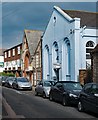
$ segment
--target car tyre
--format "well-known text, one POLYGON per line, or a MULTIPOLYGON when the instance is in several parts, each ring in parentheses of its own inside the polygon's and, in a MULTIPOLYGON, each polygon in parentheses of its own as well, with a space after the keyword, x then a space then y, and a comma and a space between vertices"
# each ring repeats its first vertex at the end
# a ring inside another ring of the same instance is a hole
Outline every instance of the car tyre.
POLYGON ((35 89, 35 97, 36 95, 37 97, 38 93, 35 89))
POLYGON ((63 106, 67 106, 68 104, 67 100, 65 96, 63 96, 62 102, 63 106))
POLYGON ((50 92, 49 99, 51 101, 53 101, 53 98, 51 93, 50 92))
POLYGON ((78 104, 78 111, 80 112, 84 111, 84 109, 83 105, 81 101, 79 101, 78 104))
POLYGON ((43 94, 43 98, 46 98, 46 95, 44 91, 43 94))

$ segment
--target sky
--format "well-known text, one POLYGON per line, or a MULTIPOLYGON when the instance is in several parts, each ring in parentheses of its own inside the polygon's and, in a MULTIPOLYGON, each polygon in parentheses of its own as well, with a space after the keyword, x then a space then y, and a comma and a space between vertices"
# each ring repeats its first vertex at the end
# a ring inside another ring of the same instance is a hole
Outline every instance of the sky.
MULTIPOLYGON (((2 22, 2 26, 0 23, 0 28, 3 30, 0 33, 0 42, 2 38, 2 48, 6 48, 7 49, 12 47, 16 45, 21 43, 23 39, 24 30, 26 29, 33 30, 40 30, 44 31, 47 25, 53 11, 53 6, 58 6, 63 9, 68 10, 68 9, 73 10, 83 10, 87 11, 96 12, 96 2, 22 2, 13 2, 11 0, 8 2, 4 2, 0 3, 0 21, 2 22), (2 9, 2 13, 1 11, 2 9)), ((8 0, 4 0, 6 1, 8 0)), ((1 42, 0 44, 1 46, 1 42)))

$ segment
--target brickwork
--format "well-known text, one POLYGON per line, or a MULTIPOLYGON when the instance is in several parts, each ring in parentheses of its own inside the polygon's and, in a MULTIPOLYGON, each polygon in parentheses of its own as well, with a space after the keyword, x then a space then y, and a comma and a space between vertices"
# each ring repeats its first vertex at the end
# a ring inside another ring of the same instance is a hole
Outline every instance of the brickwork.
POLYGON ((82 69, 80 70, 79 71, 79 80, 81 85, 84 85, 85 84, 86 74, 86 70, 82 69))
MULTIPOLYGON (((12 65, 10 66, 8 64, 6 66, 4 66, 5 67, 5 70, 4 71, 7 73, 7 72, 11 72, 15 74, 17 78, 18 76, 21 76, 21 65, 19 66, 19 63, 17 63, 16 61, 21 59, 22 43, 15 46, 11 48, 4 51, 4 62, 6 62, 7 63, 10 62, 12 65), (14 61, 14 62, 16 62, 15 64, 17 64, 13 66, 12 62, 14 61), (10 50, 10 56, 8 55, 10 50), (18 51, 18 48, 19 48, 19 51, 18 51), (13 50, 14 50, 14 53, 13 50), (18 53, 18 52, 20 52, 18 53), (17 67, 16 67, 17 66, 17 67), (12 68, 11 68, 12 67, 12 68)), ((20 63, 21 64, 21 63, 20 63)))
POLYGON ((97 45, 94 50, 93 50, 91 54, 92 56, 92 64, 93 78, 93 82, 98 83, 98 43, 97 45))

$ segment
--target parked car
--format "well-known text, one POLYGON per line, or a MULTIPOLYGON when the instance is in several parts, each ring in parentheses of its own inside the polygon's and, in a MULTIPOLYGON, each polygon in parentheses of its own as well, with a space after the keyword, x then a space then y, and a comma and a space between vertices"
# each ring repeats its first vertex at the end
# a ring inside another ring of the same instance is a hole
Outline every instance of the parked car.
POLYGON ((82 89, 82 87, 79 82, 71 81, 59 81, 53 86, 52 86, 50 91, 49 98, 51 100, 53 100, 61 102, 64 106, 72 103, 77 104, 78 104, 78 96, 80 92, 82 89))
POLYGON ((23 90, 23 89, 28 90, 32 90, 32 86, 30 82, 27 78, 23 77, 18 77, 16 78, 15 78, 12 84, 12 86, 13 88, 23 90))
POLYGON ((12 87, 12 84, 15 79, 15 77, 8 77, 5 82, 4 86, 9 87, 13 88, 12 87))
POLYGON ((88 83, 86 84, 85 84, 79 96, 78 109, 80 111, 89 110, 90 111, 98 114, 98 82, 97 84, 95 83, 88 83))
POLYGON ((37 84, 37 85, 35 89, 35 95, 41 94, 39 95, 42 95, 45 99, 45 97, 49 97, 49 94, 51 86, 54 85, 54 81, 42 80, 37 84))
POLYGON ((1 85, 4 86, 7 78, 9 77, 7 76, 2 76, 1 79, 1 85))

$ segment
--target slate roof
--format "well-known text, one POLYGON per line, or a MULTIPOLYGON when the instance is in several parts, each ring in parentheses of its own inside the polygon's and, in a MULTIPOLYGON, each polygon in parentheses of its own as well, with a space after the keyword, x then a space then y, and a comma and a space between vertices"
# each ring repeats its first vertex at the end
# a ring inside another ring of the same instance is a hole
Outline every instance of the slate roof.
POLYGON ((42 31, 32 30, 26 30, 24 31, 25 33, 28 44, 30 54, 31 58, 33 57, 34 53, 39 42, 43 33, 42 31))
POLYGON ((76 18, 80 18, 82 20, 80 21, 80 25, 82 27, 86 25, 87 27, 97 27, 98 28, 98 24, 97 21, 98 21, 98 12, 87 12, 87 11, 78 11, 78 10, 63 10, 64 12, 67 13, 70 17, 75 18, 76 17, 76 18), (97 24, 96 24, 97 23, 97 24))

